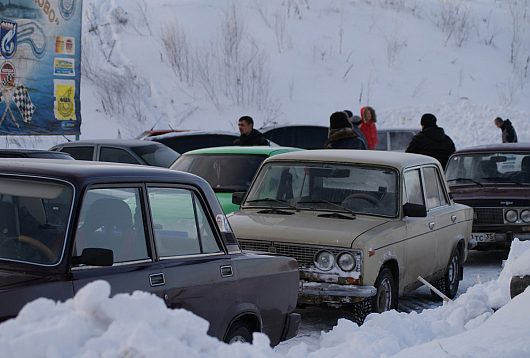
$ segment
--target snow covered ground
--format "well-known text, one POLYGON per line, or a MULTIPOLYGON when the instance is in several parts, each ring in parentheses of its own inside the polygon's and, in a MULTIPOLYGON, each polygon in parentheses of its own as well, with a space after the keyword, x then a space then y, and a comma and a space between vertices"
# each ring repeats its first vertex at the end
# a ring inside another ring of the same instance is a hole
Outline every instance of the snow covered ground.
POLYGON ((62 303, 46 299, 39 299, 25 306, 18 317, 0 325, 0 357, 143 357, 147 356, 182 357, 283 357, 291 358, 314 357, 427 357, 526 357, 530 355, 528 336, 530 329, 530 288, 512 300, 509 296, 509 282, 513 274, 530 273, 530 242, 514 241, 504 267, 497 279, 474 285, 454 301, 437 308, 408 313, 393 311, 370 315, 361 327, 346 319, 339 319, 335 328, 314 338, 311 345, 296 340, 288 341, 273 349, 269 347, 268 338, 260 333, 254 335, 254 343, 227 345, 206 335, 208 322, 184 310, 167 309, 162 299, 147 293, 119 294, 111 298, 109 285, 101 280, 84 287, 74 298, 62 303))

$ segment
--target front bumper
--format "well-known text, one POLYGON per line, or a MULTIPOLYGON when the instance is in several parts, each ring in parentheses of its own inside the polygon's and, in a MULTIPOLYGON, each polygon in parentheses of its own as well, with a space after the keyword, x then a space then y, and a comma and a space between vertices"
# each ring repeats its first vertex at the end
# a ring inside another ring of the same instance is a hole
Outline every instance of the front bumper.
POLYGON ((522 241, 530 240, 530 232, 517 232, 517 230, 511 231, 512 230, 507 230, 500 232, 498 230, 492 230, 491 228, 483 227, 473 227, 472 233, 476 233, 493 232, 495 235, 495 239, 492 241, 486 241, 482 242, 471 239, 468 243, 468 248, 472 249, 477 247, 498 246, 507 247, 510 245, 514 238, 516 238, 522 241))
POLYGON ((281 341, 287 340, 294 337, 298 334, 299 328, 301 321, 301 315, 297 313, 291 313, 287 315, 284 327, 282 334, 281 341))
POLYGON ((299 303, 352 303, 362 301, 368 298, 375 296, 377 291, 374 286, 352 285, 342 285, 330 283, 316 282, 310 282, 301 280, 299 288, 299 303))

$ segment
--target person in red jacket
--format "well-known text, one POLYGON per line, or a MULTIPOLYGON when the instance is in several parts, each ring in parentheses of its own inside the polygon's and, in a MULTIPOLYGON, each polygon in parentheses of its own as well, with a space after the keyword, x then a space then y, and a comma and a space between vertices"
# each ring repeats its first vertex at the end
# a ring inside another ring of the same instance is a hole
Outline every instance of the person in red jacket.
POLYGON ((361 108, 360 112, 362 120, 362 122, 359 127, 363 133, 367 141, 368 149, 372 150, 376 148, 378 141, 376 125, 375 124, 377 120, 375 111, 371 106, 366 106, 361 108))

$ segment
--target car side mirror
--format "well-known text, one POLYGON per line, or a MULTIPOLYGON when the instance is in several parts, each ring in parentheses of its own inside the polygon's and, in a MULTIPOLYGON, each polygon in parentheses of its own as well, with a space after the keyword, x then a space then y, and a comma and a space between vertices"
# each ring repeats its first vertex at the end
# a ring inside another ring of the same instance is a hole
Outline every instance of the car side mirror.
POLYGON ((234 192, 232 195, 232 203, 237 205, 241 205, 242 202, 246 192, 234 192))
POLYGON ((80 264, 92 266, 113 266, 113 251, 109 249, 99 248, 85 248, 82 252, 81 256, 76 256, 72 258, 72 264, 75 265, 80 265, 80 264))
POLYGON ((426 217, 427 213, 425 205, 407 203, 403 205, 403 210, 404 216, 413 217, 426 217))

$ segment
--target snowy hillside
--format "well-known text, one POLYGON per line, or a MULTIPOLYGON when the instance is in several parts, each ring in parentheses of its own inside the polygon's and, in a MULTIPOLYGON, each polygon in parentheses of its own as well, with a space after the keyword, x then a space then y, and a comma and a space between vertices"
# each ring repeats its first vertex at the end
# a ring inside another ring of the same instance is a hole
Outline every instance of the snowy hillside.
MULTIPOLYGON (((500 141, 500 132, 492 123, 493 117, 511 118, 521 141, 530 141, 530 42, 530 2, 510 0, 271 0, 85 0, 83 26, 82 139, 110 137, 130 138, 149 128, 167 128, 236 130, 236 118, 246 114, 253 116, 258 127, 273 123, 304 123, 328 125, 330 112, 347 109, 357 112, 361 106, 369 104, 376 108, 380 128, 407 127, 418 128, 421 113, 433 112, 458 147, 500 141)), ((49 140, 44 139, 35 145, 46 146, 49 140)))

